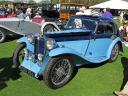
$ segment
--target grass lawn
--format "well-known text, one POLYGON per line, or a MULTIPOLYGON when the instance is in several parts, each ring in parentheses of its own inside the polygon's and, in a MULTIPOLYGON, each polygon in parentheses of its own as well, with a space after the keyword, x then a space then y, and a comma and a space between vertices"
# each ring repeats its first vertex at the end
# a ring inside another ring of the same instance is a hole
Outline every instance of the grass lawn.
POLYGON ((18 71, 14 68, 12 66, 12 54, 17 44, 14 39, 14 41, 11 41, 0 44, 0 96, 113 96, 113 91, 118 90, 119 90, 121 86, 123 81, 124 75, 123 70, 124 72, 124 66, 123 68, 124 61, 128 56, 128 48, 126 48, 124 49, 124 53, 120 54, 119 58, 113 63, 108 63, 103 65, 99 67, 93 68, 80 68, 78 72, 74 78, 65 86, 57 90, 52 90, 46 87, 48 86, 44 85, 44 82, 40 80, 38 80, 30 76, 23 72, 22 72, 18 74, 18 71))

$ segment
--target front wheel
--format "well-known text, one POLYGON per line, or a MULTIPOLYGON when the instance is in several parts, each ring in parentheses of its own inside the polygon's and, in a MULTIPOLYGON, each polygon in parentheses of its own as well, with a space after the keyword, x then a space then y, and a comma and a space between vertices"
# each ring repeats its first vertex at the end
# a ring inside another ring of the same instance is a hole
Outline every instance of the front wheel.
POLYGON ((119 45, 117 44, 116 43, 111 52, 111 54, 109 61, 111 62, 114 62, 117 58, 119 54, 119 45))
POLYGON ((18 68, 22 62, 24 58, 25 53, 24 52, 25 47, 26 49, 26 44, 24 43, 22 43, 18 45, 15 50, 13 54, 13 64, 15 64, 15 67, 18 68))
POLYGON ((48 64, 43 75, 44 81, 47 86, 53 89, 55 89, 59 88, 63 86, 71 80, 73 76, 74 68, 73 61, 72 63, 71 57, 68 57, 65 56, 61 57, 56 57, 51 59, 48 64))

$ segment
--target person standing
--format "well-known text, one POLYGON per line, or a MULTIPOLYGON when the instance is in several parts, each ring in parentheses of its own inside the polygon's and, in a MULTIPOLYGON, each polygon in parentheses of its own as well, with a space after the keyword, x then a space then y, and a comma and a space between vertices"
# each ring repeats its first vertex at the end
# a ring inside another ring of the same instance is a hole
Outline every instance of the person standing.
POLYGON ((75 15, 85 15, 84 11, 85 11, 83 7, 79 8, 79 11, 75 13, 77 14, 75 15))
POLYGON ((30 18, 28 19, 31 19, 31 13, 32 9, 29 5, 26 11, 26 15, 30 18))
POLYGON ((105 8, 101 14, 102 17, 105 17, 113 19, 113 16, 111 12, 110 13, 110 8, 106 8, 106 10, 105 8))
POLYGON ((121 91, 115 91, 114 94, 118 96, 128 96, 128 81, 127 81, 124 87, 121 91))
POLYGON ((80 11, 75 14, 78 15, 93 15, 91 13, 91 9, 89 9, 89 6, 85 7, 86 6, 82 6, 79 10, 80 11))
POLYGON ((124 21, 124 14, 123 10, 120 14, 120 23, 122 24, 124 21))
POLYGON ((92 15, 91 8, 90 10, 88 5, 85 9, 85 7, 83 7, 85 15, 92 15))

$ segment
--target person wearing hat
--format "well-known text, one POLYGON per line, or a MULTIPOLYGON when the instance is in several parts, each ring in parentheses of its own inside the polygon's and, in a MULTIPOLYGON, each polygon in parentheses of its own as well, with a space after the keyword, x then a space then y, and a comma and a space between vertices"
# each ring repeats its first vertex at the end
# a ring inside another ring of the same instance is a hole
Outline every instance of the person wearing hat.
POLYGON ((85 7, 86 6, 82 6, 79 10, 80 11, 75 14, 78 15, 91 15, 91 9, 89 9, 89 6, 85 7))
POLYGON ((88 6, 85 7, 87 8, 83 7, 84 10, 84 14, 87 15, 92 15, 92 11, 91 13, 92 10, 88 8, 90 7, 88 6))
POLYGON ((82 7, 78 9, 80 10, 77 12, 76 11, 76 15, 85 15, 84 10, 85 12, 84 7, 82 7))

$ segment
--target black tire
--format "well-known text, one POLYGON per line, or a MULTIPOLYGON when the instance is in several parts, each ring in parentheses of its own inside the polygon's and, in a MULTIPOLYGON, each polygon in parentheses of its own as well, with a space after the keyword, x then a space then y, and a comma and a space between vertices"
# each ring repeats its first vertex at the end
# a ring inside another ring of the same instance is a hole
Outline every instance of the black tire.
POLYGON ((4 42, 6 38, 6 34, 5 36, 4 32, 0 31, 0 43, 4 42))
POLYGON ((26 44, 24 43, 22 43, 18 45, 15 50, 13 54, 13 64, 15 64, 15 67, 18 68, 22 62, 23 58, 24 58, 24 48, 26 48, 26 44), (22 60, 20 60, 21 58, 22 60))
POLYGON ((48 87, 52 89, 56 89, 61 87, 68 83, 72 78, 74 74, 73 75, 74 71, 74 65, 70 57, 68 56, 59 56, 61 57, 56 57, 51 59, 48 64, 44 72, 43 77, 45 83, 48 87))
POLYGON ((113 62, 118 58, 119 52, 120 47, 119 44, 115 44, 115 45, 112 50, 111 52, 111 56, 110 57, 109 62, 113 62))

